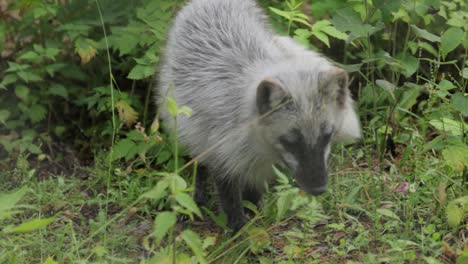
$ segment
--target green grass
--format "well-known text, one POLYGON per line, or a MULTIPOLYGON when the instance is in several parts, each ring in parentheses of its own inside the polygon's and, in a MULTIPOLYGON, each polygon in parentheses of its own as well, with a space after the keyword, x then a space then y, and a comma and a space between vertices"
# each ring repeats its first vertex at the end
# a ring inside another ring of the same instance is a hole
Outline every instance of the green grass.
MULTIPOLYGON (((454 254, 460 253, 466 243, 464 227, 452 228, 448 226, 444 208, 447 201, 463 195, 463 188, 458 181, 457 175, 451 175, 444 162, 429 153, 418 155, 420 145, 408 159, 404 166, 399 166, 405 161, 385 159, 381 163, 373 158, 372 151, 361 147, 351 149, 337 148, 334 155, 330 191, 320 197, 312 198, 301 192, 287 199, 289 209, 293 203, 298 203, 297 210, 286 210, 279 220, 275 218, 278 198, 299 190, 285 183, 271 189, 265 201, 264 211, 255 216, 250 226, 234 238, 208 218, 177 224, 174 232, 177 255, 182 259, 191 255, 191 251, 180 240, 180 231, 189 228, 199 233, 202 238, 212 242, 205 249, 207 262, 224 263, 245 263, 259 261, 263 263, 336 263, 345 261, 361 263, 414 263, 452 263, 454 254), (405 194, 397 191, 402 182, 407 182, 410 186, 405 194), (446 188, 440 188, 447 185, 447 179, 456 179, 446 188)), ((106 193, 107 168, 104 166, 85 168, 81 179, 75 175, 52 175, 39 181, 29 167, 1 173, 5 179, 15 178, 18 185, 27 186, 27 191, 18 208, 24 211, 9 223, 16 224, 34 218, 38 219, 55 216, 53 223, 34 232, 5 234, 0 239, 0 263, 42 263, 49 257, 60 263, 92 262, 133 263, 146 260, 150 263, 171 263, 170 242, 166 240, 157 246, 152 235, 154 218, 158 211, 157 205, 145 200, 135 203, 141 195, 152 188, 158 180, 151 169, 129 172, 115 170, 111 177, 110 188, 106 193)), ((9 189, 8 180, 1 183, 2 190, 9 189)))

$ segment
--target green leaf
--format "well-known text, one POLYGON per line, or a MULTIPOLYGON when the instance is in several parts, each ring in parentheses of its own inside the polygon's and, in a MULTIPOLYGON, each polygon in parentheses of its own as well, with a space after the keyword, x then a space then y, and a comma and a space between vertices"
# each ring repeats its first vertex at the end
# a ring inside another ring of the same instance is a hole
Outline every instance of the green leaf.
POLYGON ((172 154, 172 152, 165 150, 164 150, 160 152, 157 157, 156 164, 159 165, 166 162, 167 161, 171 158, 172 154))
POLYGON ((35 19, 38 19, 48 14, 48 10, 42 6, 35 6, 32 11, 33 11, 33 15, 35 19))
POLYGON ((51 218, 38 219, 34 219, 21 224, 18 226, 12 228, 8 228, 4 229, 5 233, 24 233, 33 231, 44 228, 55 220, 55 217, 49 217, 51 218))
POLYGON ((5 75, 0 83, 0 88, 4 89, 8 89, 5 87, 10 84, 14 83, 18 80, 17 79, 16 75, 12 74, 8 74, 6 75, 5 75))
POLYGON ((136 145, 132 140, 128 139, 124 139, 119 141, 118 141, 113 150, 113 160, 116 160, 127 156, 131 149, 136 147, 136 145))
POLYGON ((352 73, 360 71, 361 67, 362 67, 363 63, 359 63, 357 64, 349 64, 347 65, 341 64, 338 65, 347 72, 350 73, 352 73))
POLYGON ((429 123, 437 129, 443 131, 449 132, 453 134, 454 135, 459 136, 463 135, 463 132, 462 127, 464 126, 465 128, 468 127, 468 124, 463 124, 459 121, 447 118, 443 118, 440 120, 430 120, 430 122, 429 123))
POLYGON ((64 135, 62 134, 66 131, 66 127, 64 126, 56 126, 54 129, 54 131, 55 135, 59 136, 64 135))
POLYGON ((166 107, 169 113, 174 117, 176 117, 178 114, 178 107, 176 103, 173 98, 167 97, 166 98, 166 107))
POLYGON ((358 13, 357 13, 351 8, 345 8, 337 11, 335 15, 332 20, 333 24, 338 31, 344 32, 348 32, 352 35, 351 40, 361 37, 366 37, 373 34, 378 31, 384 28, 384 24, 380 22, 375 25, 366 24, 362 23, 361 19, 358 13))
POLYGON ((312 26, 306 19, 295 17, 294 18, 293 16, 292 21, 294 21, 307 26, 312 27, 312 26))
POLYGON ((145 135, 142 133, 138 131, 135 130, 130 132, 126 135, 127 138, 132 140, 136 142, 140 141, 141 142, 145 141, 145 135))
POLYGON ((456 27, 462 28, 466 26, 466 19, 467 13, 462 11, 457 11, 459 12, 452 12, 450 13, 451 17, 452 18, 448 19, 446 23, 451 26, 456 27))
POLYGON ((278 178, 278 183, 281 185, 287 185, 289 184, 289 180, 287 176, 282 172, 275 167, 277 166, 273 166, 273 170, 275 174, 278 178))
POLYGON ((19 56, 18 59, 31 62, 38 62, 40 59, 40 55, 33 51, 27 51, 19 56))
POLYGON ((393 212, 387 209, 383 208, 380 208, 376 210, 380 215, 385 216, 389 218, 395 219, 396 220, 401 221, 401 219, 393 212))
POLYGON ((314 35, 316 37, 321 41, 328 47, 330 47, 329 40, 328 36, 324 33, 320 32, 314 32, 313 30, 312 35, 314 35))
MULTIPOLYGON (((300 18, 304 20, 308 20, 309 19, 307 15, 304 14, 299 11, 292 11, 293 13, 294 18, 300 18)), ((298 9, 302 3, 298 3, 298 4, 296 8, 292 8, 294 9, 298 9)))
POLYGON ((313 32, 317 32, 319 31, 325 33, 330 36, 334 37, 334 38, 346 40, 348 37, 348 35, 338 30, 333 26, 332 25, 330 21, 326 20, 321 20, 317 22, 312 26, 312 30, 313 32))
POLYGON ((23 187, 23 188, 9 194, 0 194, 0 214, 7 211, 13 208, 14 208, 15 204, 19 202, 26 193, 27 189, 23 187))
POLYGON ((169 22, 172 17, 172 13, 169 9, 175 7, 176 2, 172 1, 153 1, 146 4, 143 8, 138 8, 136 14, 137 18, 145 22, 155 33, 154 33, 158 38, 166 35, 165 33, 168 27, 169 22))
POLYGON ((274 13, 282 17, 287 19, 288 20, 292 20, 292 13, 290 12, 283 11, 273 7, 269 7, 270 10, 274 13))
POLYGON ((441 40, 441 38, 431 33, 426 30, 422 29, 419 28, 414 25, 411 25, 411 27, 417 36, 421 38, 425 39, 431 42, 440 42, 441 40))
POLYGON ((66 88, 61 84, 53 84, 49 87, 48 92, 52 95, 56 95, 62 97, 66 99, 68 98, 68 92, 66 88))
POLYGON ((9 118, 11 113, 9 113, 11 112, 5 109, 0 109, 0 123, 6 124, 7 119, 9 118))
POLYGON ((149 66, 137 64, 130 72, 127 77, 127 78, 135 80, 140 80, 148 77, 153 76, 156 70, 156 67, 152 66, 153 65, 149 66))
POLYGON ((20 64, 8 61, 8 69, 4 72, 19 72, 24 71, 31 68, 31 65, 25 64, 20 64))
POLYGON ((257 254, 263 253, 264 249, 268 247, 271 243, 271 240, 269 235, 266 229, 261 227, 252 227, 247 230, 249 242, 249 247, 252 252, 252 253, 257 254))
POLYGON ((407 110, 414 106, 417 102, 417 99, 421 93, 423 89, 415 84, 414 88, 410 83, 405 83, 406 89, 403 93, 398 103, 399 110, 400 109, 402 109, 407 110))
POLYGON ((7 210, 9 211, 1 212, 0 210, 0 221, 4 219, 12 218, 13 215, 23 212, 19 210, 7 210))
POLYGON ((62 24, 55 30, 65 32, 74 40, 76 37, 81 36, 87 36, 89 31, 92 27, 88 25, 73 23, 69 23, 71 24, 62 24))
POLYGON ((39 54, 53 61, 55 61, 55 57, 60 53, 60 50, 56 48, 44 48, 44 47, 40 45, 34 44, 34 50, 39 54))
POLYGON ((462 76, 464 77, 462 78, 468 79, 468 68, 464 68, 463 71, 462 76))
POLYGON ((124 27, 111 27, 112 34, 108 38, 109 45, 115 49, 118 49, 121 56, 128 54, 134 50, 137 46, 145 30, 147 30, 143 23, 138 22, 134 21, 130 21, 128 25, 124 27))
POLYGON ((279 197, 276 203, 277 214, 276 215, 276 220, 279 221, 283 218, 290 208, 291 203, 295 196, 295 194, 291 192, 281 192, 279 197))
POLYGON ((330 0, 328 1, 310 1, 309 0, 308 5, 310 5, 310 11, 313 17, 315 18, 322 17, 326 16, 335 10, 343 6, 346 6, 347 4, 346 2, 339 0, 330 0))
POLYGON ((173 187, 176 192, 180 190, 184 190, 187 188, 187 184, 184 178, 183 178, 179 175, 174 173, 170 173, 168 178, 171 182, 171 186, 173 187))
POLYGON ((21 71, 17 72, 17 75, 27 83, 32 82, 42 81, 43 79, 42 77, 35 73, 31 71, 21 71))
POLYGON ((0 51, 3 51, 3 47, 4 41, 7 31, 7 29, 6 24, 5 24, 1 22, 0 23, 0 51))
POLYGON ((442 150, 442 155, 447 164, 451 167, 456 171, 462 173, 466 167, 467 169, 468 167, 468 146, 462 143, 460 143, 455 145, 451 145, 442 150))
POLYGON ((218 215, 217 215, 207 208, 205 207, 203 207, 203 209, 205 213, 209 218, 213 220, 213 222, 221 228, 227 230, 229 230, 229 228, 227 225, 227 218, 225 213, 223 212, 222 212, 218 215))
POLYGON ((52 257, 48 257, 44 263, 42 264, 59 264, 57 262, 52 259, 52 257))
POLYGON ((21 99, 23 100, 27 100, 29 93, 29 88, 27 86, 23 85, 17 85, 15 88, 15 95, 21 99))
POLYGON ((157 203, 159 200, 167 195, 167 190, 169 186, 169 181, 165 180, 160 180, 155 187, 148 191, 143 194, 142 193, 142 198, 145 198, 153 200, 153 202, 157 203))
POLYGON ((313 26, 312 25, 312 30, 315 31, 320 31, 324 28, 331 25, 331 22, 327 20, 321 20, 316 22, 315 22, 313 26))
POLYGON ((77 67, 77 65, 72 65, 74 64, 69 65, 62 63, 53 63, 55 64, 50 64, 45 66, 44 68, 47 73, 52 77, 54 77, 56 72, 65 68, 67 69, 65 72, 65 77, 68 77, 73 76, 70 78, 75 79, 80 79, 75 77, 76 76, 77 76, 81 77, 81 81, 87 78, 77 67), (73 67, 75 69, 69 69, 73 67), (68 72, 71 71, 73 72, 68 72))
POLYGON ((87 38, 83 38, 79 37, 75 42, 75 52, 77 52, 81 59, 81 63, 83 64, 87 64, 90 60, 96 56, 97 50, 97 43, 93 40, 87 38))
POLYGON ((177 221, 176 213, 174 212, 162 212, 157 214, 155 221, 154 228, 154 233, 153 233, 156 239, 156 242, 158 245, 170 229, 174 227, 174 226, 177 221))
POLYGON ((203 250, 203 245, 202 241, 197 233, 194 232, 189 229, 186 230, 181 233, 181 236, 186 243, 191 249, 197 258, 198 262, 203 264, 207 263, 206 259, 205 258, 205 253, 203 250))
POLYGON ((330 36, 334 37, 334 38, 343 40, 347 40, 348 36, 348 35, 342 32, 337 30, 336 28, 332 26, 328 26, 321 29, 321 31, 325 33, 330 36))
POLYGON ((202 218, 202 215, 198 207, 191 196, 185 193, 181 192, 178 192, 174 197, 178 204, 184 207, 190 211, 190 212, 194 213, 201 218, 202 218))
POLYGON ((460 28, 456 28, 452 27, 445 32, 444 33, 441 38, 441 54, 444 59, 445 59, 446 55, 452 51, 459 45, 462 43, 464 37, 464 33, 460 28))
POLYGON ((448 91, 453 89, 457 87, 451 82, 445 79, 443 80, 439 83, 439 86, 440 90, 444 91, 448 91))
POLYGON ((371 3, 373 3, 376 10, 380 10, 381 14, 382 12, 382 17, 385 22, 390 22, 392 18, 392 13, 397 12, 400 7, 401 3, 402 0, 375 0, 371 3))
POLYGON ((27 143, 26 147, 28 151, 34 154, 41 154, 42 152, 40 148, 36 145, 32 143, 28 144, 27 143))
POLYGON ((159 60, 159 59, 155 54, 151 53, 146 53, 144 57, 140 58, 135 58, 135 62, 136 60, 137 64, 142 65, 152 66, 153 67, 159 60))
POLYGON ((458 227, 463 220, 465 216, 465 214, 468 210, 468 196, 464 196, 464 197, 459 198, 448 203, 446 210, 447 221, 450 227, 454 228, 458 227))
POLYGON ((31 106, 28 113, 29 115, 30 120, 34 123, 36 123, 42 120, 46 117, 47 111, 47 110, 44 106, 37 104, 35 104, 31 106))
POLYGON ((191 108, 190 110, 190 108, 186 106, 182 106, 179 110, 178 112, 179 116, 181 114, 188 116, 191 116, 193 112, 191 108))
POLYGON ((419 60, 416 58, 410 55, 405 54, 401 54, 398 59, 398 60, 400 64, 403 75, 408 78, 409 77, 413 75, 417 70, 419 66, 419 60))
POLYGON ((436 49, 430 44, 426 42, 420 41, 418 43, 418 47, 419 47, 425 50, 435 57, 439 56, 438 55, 438 53, 436 49))
POLYGON ((203 241, 202 249, 203 247, 203 249, 207 249, 207 248, 216 244, 216 238, 212 236, 210 236, 206 237, 203 241))
POLYGON ((456 264, 461 264, 468 263, 468 247, 465 247, 463 251, 459 255, 456 260, 456 264))
POLYGON ((451 100, 451 105, 464 116, 467 117, 468 115, 468 94, 466 93, 456 92, 458 93, 453 94, 451 100))
POLYGON ((394 91, 395 91, 397 87, 393 84, 385 80, 381 79, 375 81, 378 86, 382 88, 386 91, 391 95, 393 99, 395 99, 394 95, 394 91))

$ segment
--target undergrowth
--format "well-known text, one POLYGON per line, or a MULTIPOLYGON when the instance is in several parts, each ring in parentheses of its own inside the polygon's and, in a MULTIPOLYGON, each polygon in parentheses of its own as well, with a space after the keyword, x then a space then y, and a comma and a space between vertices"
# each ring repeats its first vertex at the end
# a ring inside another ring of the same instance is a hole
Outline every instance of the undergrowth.
MULTIPOLYGON (((363 141, 351 146, 335 146, 332 156, 329 192, 319 197, 310 197, 298 189, 292 179, 275 168, 277 182, 271 186, 262 208, 244 203, 252 212, 250 223, 236 234, 229 232, 224 214, 218 214, 215 191, 212 187, 210 205, 199 209, 192 198, 197 165, 177 142, 177 135, 164 133, 157 118, 160 111, 154 104, 152 92, 168 29, 177 10, 183 6, 184 1, 160 0, 113 1, 109 0, 62 1, 0 0, 0 263, 362 263, 467 263, 468 161, 467 131, 468 101, 467 88, 468 4, 462 0, 286 1, 263 0, 258 2, 267 10, 276 31, 294 38, 300 43, 333 59, 350 73, 352 90, 363 126, 363 141)), ((176 122, 179 115, 190 115, 192 110, 176 104, 168 95, 168 109, 176 122)))

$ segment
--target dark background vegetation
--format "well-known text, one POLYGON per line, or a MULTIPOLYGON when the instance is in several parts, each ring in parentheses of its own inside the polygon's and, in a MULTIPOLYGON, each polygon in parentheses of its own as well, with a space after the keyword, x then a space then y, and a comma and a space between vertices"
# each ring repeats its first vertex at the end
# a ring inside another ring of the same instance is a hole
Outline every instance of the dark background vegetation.
MULTIPOLYGON (((273 28, 280 34, 293 36, 298 42, 331 58, 348 71, 352 80, 350 85, 363 126, 363 140, 354 146, 337 146, 334 151, 331 191, 320 198, 306 197, 279 171, 279 184, 272 189, 261 212, 249 205, 255 213, 249 226, 233 237, 223 232, 225 220, 217 214, 215 201, 210 208, 198 208, 191 199, 194 165, 176 142, 174 135, 165 134, 155 116, 158 111, 153 95, 159 63, 163 55, 166 35, 175 14, 185 1, 163 0, 82 0, 74 1, 0 0, 0 263, 136 262, 149 263, 235 262, 242 263, 354 262, 381 263, 466 263, 468 256, 466 245, 468 204, 467 187, 468 148, 467 131, 468 101, 467 88, 468 4, 463 0, 282 1, 268 0, 258 1, 270 17, 273 28), (185 224, 175 223, 182 214, 189 219, 185 224), (193 217, 205 215, 203 222, 193 217)), ((171 105, 175 115, 189 112, 183 106, 171 105)))

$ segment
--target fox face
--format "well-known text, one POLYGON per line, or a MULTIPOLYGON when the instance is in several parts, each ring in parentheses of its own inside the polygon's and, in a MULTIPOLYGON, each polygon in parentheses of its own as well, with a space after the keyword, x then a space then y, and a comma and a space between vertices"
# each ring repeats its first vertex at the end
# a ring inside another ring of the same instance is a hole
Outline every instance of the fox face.
POLYGON ((321 194, 327 190, 328 176, 328 167, 327 163, 331 146, 334 142, 355 140, 360 137, 360 125, 353 107, 353 103, 348 88, 348 78, 346 73, 342 70, 331 65, 326 67, 317 67, 310 71, 282 71, 278 74, 264 79, 257 87, 257 107, 260 118, 258 125, 259 134, 262 135, 262 140, 276 155, 277 159, 287 165, 293 174, 300 188, 309 193, 315 195, 321 194))

